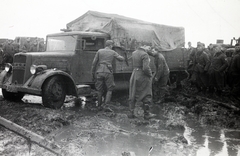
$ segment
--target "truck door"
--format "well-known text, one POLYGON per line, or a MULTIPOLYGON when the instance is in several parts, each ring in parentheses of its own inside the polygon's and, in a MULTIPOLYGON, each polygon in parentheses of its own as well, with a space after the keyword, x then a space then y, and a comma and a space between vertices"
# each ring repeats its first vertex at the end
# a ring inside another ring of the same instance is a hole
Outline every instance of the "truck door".
POLYGON ((79 60, 77 64, 78 69, 77 76, 78 84, 93 84, 92 77, 91 69, 92 63, 96 53, 99 49, 104 48, 104 44, 105 40, 104 38, 90 37, 82 37, 80 41, 82 42, 82 46, 79 55, 78 53, 79 60))

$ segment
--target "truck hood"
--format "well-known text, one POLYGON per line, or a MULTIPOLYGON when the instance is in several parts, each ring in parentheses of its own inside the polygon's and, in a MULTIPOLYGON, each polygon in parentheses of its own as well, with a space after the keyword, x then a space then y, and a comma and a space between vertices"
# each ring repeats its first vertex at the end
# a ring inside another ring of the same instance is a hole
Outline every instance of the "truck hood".
POLYGON ((18 63, 16 62, 22 63, 24 62, 29 66, 33 65, 31 64, 38 65, 46 65, 48 69, 56 68, 64 71, 69 72, 70 70, 70 64, 75 54, 75 52, 71 52, 67 51, 68 52, 35 52, 23 53, 19 53, 15 54, 14 59, 14 63, 18 63), (23 61, 24 59, 26 61, 23 61), (20 61, 21 59, 22 61, 20 61))

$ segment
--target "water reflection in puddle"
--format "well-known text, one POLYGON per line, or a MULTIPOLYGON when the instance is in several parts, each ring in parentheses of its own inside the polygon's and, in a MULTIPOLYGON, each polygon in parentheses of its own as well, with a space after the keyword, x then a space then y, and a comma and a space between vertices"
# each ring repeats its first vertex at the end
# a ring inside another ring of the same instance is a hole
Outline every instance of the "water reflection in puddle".
POLYGON ((198 128, 194 130, 190 129, 191 128, 186 129, 185 133, 188 133, 184 135, 184 136, 193 143, 194 143, 199 147, 197 151, 196 152, 196 156, 240 156, 240 131, 236 130, 227 130, 229 129, 221 130, 216 130, 210 128, 210 127, 205 130, 202 128, 198 128))
MULTIPOLYGON (((169 155, 177 156, 178 154, 173 151, 166 151, 163 147, 170 146, 176 146, 172 144, 167 145, 161 143, 161 137, 165 136, 167 132, 159 132, 159 135, 157 137, 149 132, 145 133, 118 133, 117 131, 113 131, 110 125, 109 129, 105 129, 104 126, 99 128, 91 129, 91 126, 85 125, 87 129, 81 128, 83 125, 73 125, 64 128, 56 134, 57 141, 62 141, 70 138, 74 142, 83 142, 82 147, 84 150, 86 155, 105 155, 118 156, 125 151, 130 151, 134 152, 138 156, 150 156, 169 155), (149 148, 153 147, 151 153, 149 153, 149 148)), ((240 138, 239 140, 240 131, 226 130, 206 130, 202 129, 194 130, 186 126, 186 131, 184 132, 184 136, 188 141, 188 146, 195 146, 195 151, 186 155, 191 156, 240 156, 240 138)), ((106 121, 100 119, 100 125, 104 125, 106 121)), ((111 125, 113 123, 108 123, 111 125)), ((177 149, 172 148, 173 150, 177 149)))

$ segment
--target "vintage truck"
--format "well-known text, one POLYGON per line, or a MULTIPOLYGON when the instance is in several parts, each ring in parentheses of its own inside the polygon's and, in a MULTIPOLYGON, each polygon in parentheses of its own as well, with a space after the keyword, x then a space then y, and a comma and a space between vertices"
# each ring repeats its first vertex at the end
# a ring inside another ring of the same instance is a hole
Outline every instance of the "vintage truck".
MULTIPOLYGON (((94 87, 94 82, 92 79, 91 67, 94 56, 98 50, 105 47, 105 40, 112 39, 116 44, 113 49, 126 58, 123 62, 114 61, 114 76, 116 85, 116 89, 127 89, 128 87, 129 79, 133 69, 131 56, 135 46, 140 43, 149 44, 142 38, 140 41, 137 35, 129 37, 131 31, 128 31, 124 41, 128 40, 135 41, 130 44, 122 44, 123 38, 120 39, 115 35, 110 32, 89 31, 83 30, 74 30, 68 23, 67 28, 64 32, 46 35, 46 51, 42 52, 37 52, 19 53, 15 54, 13 64, 6 64, 5 70, 0 73, 0 88, 2 88, 3 97, 8 100, 21 100, 25 94, 28 94, 42 96, 42 101, 44 106, 54 108, 59 108, 63 105, 66 95, 78 96, 80 94, 90 94, 91 90, 89 86, 94 87)), ((174 48, 165 49, 162 45, 162 52, 165 56, 170 68, 171 74, 174 75, 175 73, 184 72, 186 67, 187 54, 185 52, 179 45, 175 46, 177 42, 176 37, 172 40, 163 37, 163 41, 168 39, 169 44, 163 43, 159 44, 159 45, 163 44, 174 48), (169 41, 174 41, 175 45, 170 43, 173 43, 169 41)), ((115 23, 115 25, 112 30, 119 30, 120 24, 116 26, 116 21, 110 20, 110 21, 115 23)), ((155 69, 152 60, 151 62, 151 66, 154 72, 155 69)), ((143 36, 142 26, 138 31, 142 32, 143 36)), ((158 40, 151 40, 151 42, 157 42, 158 40)), ((88 12, 87 14, 93 13, 96 14, 96 12, 88 12)), ((113 32, 113 33, 122 35, 121 33, 113 32)), ((176 33, 178 32, 171 27, 176 33)), ((86 25, 86 22, 82 21, 86 25)), ((156 33, 154 36, 156 39, 156 33)))

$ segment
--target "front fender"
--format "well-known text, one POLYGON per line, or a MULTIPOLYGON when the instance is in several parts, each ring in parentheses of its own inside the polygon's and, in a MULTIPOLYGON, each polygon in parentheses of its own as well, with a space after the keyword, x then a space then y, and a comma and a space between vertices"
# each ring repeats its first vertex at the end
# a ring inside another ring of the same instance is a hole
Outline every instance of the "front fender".
POLYGON ((44 71, 39 74, 35 75, 32 75, 29 79, 24 85, 24 88, 30 88, 36 90, 40 90, 41 93, 42 89, 42 88, 45 81, 49 78, 55 76, 61 76, 63 78, 67 85, 66 84, 67 94, 70 95, 77 95, 77 89, 74 81, 71 76, 67 73, 60 70, 53 69, 49 69, 44 71))
POLYGON ((8 81, 12 82, 11 81, 10 77, 11 78, 12 78, 12 74, 11 73, 7 73, 4 69, 0 74, 0 86, 1 86, 7 82, 8 81))

